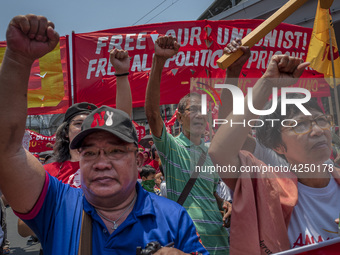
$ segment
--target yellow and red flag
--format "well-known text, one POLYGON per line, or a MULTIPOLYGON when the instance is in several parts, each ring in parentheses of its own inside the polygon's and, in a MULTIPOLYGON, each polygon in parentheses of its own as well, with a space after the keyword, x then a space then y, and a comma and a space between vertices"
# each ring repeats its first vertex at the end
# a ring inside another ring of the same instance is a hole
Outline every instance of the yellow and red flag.
POLYGON ((340 62, 339 53, 332 21, 332 18, 330 14, 329 9, 325 9, 321 8, 319 0, 314 23, 312 35, 310 42, 306 61, 311 63, 310 67, 323 74, 329 84, 333 87, 333 78, 340 78, 340 62), (333 76, 333 72, 331 56, 331 51, 333 52, 333 57, 335 73, 333 76), (332 50, 330 44, 330 39, 332 43, 332 50))

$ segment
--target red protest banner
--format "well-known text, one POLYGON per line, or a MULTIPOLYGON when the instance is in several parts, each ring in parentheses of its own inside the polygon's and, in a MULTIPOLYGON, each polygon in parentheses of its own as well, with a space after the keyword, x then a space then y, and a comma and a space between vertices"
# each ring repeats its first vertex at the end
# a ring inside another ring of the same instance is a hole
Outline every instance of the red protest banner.
MULTIPOLYGON (((237 37, 243 37, 262 22, 261 20, 231 20, 229 21, 192 21, 161 23, 112 29, 89 33, 73 34, 72 39, 74 59, 75 102, 87 101, 99 105, 115 106, 115 80, 114 71, 109 61, 109 51, 115 47, 128 50, 131 58, 130 79, 134 107, 140 107, 144 105, 146 85, 151 66, 155 40, 161 35, 171 35, 176 37, 181 46, 177 55, 167 61, 163 72, 161 90, 161 104, 170 104, 177 103, 181 97, 190 91, 190 78, 225 78, 225 72, 217 67, 216 60, 223 54, 223 48, 233 39, 237 37)), ((252 55, 241 72, 241 78, 257 78, 262 75, 270 59, 273 54, 286 54, 306 58, 310 38, 312 29, 288 24, 281 24, 252 48, 252 55)), ((311 91, 313 96, 329 96, 329 89, 327 84, 311 83, 297 85, 311 91)), ((305 71, 303 77, 321 78, 324 76, 310 69, 305 71)))
POLYGON ((145 127, 143 126, 138 125, 135 121, 132 120, 133 124, 136 129, 137 133, 138 139, 139 142, 146 134, 145 127))
POLYGON ((32 153, 38 153, 50 150, 54 150, 53 149, 48 143, 52 145, 55 143, 55 135, 51 136, 45 136, 37 133, 31 130, 27 129, 25 130, 30 134, 29 147, 29 151, 32 153))
MULTIPOLYGON (((50 114, 65 113, 70 104, 70 92, 69 69, 68 36, 60 38, 60 42, 54 50, 38 60, 34 61, 31 71, 28 88, 28 115, 50 114)), ((0 64, 1 64, 6 48, 6 42, 0 42, 0 64)))

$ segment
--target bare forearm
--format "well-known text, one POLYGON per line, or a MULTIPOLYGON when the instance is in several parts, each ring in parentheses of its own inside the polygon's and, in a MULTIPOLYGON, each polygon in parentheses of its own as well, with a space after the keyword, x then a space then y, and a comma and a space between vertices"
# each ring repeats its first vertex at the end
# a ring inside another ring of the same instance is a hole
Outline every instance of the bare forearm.
MULTIPOLYGON (((250 128, 247 124, 250 119, 255 119, 258 117, 248 110, 247 97, 245 98, 244 107, 245 111, 244 115, 235 115, 231 112, 227 118, 228 123, 224 125, 221 125, 214 137, 209 149, 209 153, 214 163, 224 167, 229 165, 234 166, 239 170, 240 164, 238 156, 239 152, 241 149, 247 138, 250 128), (234 124, 236 123, 244 123, 242 124, 234 124)), ((264 79, 260 79, 254 87, 253 92, 253 104, 256 109, 262 109, 264 105, 267 101, 271 93, 271 88, 264 79)), ((228 174, 220 177, 225 181, 228 186, 233 189, 234 186, 239 173, 228 172, 228 174), (227 179, 234 179, 231 182, 227 179)))
POLYGON ((125 112, 131 117, 132 111, 132 98, 130 84, 127 76, 116 77, 117 90, 116 93, 116 108, 121 110, 125 112))
POLYGON ((156 56, 153 59, 152 66, 146 92, 145 109, 146 114, 151 130, 156 137, 160 137, 162 130, 163 126, 163 122, 160 115, 159 104, 160 106, 160 85, 162 72, 165 62, 165 60, 156 56))
POLYGON ((0 151, 17 150, 21 143, 25 128, 27 113, 27 86, 30 74, 31 62, 21 59, 16 55, 7 50, 0 70, 0 91, 1 89, 0 109, 2 109, 0 116, 1 125, 0 128, 1 132, 0 141, 0 151))

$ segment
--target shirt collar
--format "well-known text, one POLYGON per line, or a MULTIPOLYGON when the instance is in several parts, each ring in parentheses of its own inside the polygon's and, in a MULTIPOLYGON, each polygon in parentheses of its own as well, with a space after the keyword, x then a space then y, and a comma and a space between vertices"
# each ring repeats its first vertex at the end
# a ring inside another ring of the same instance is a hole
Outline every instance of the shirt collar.
POLYGON ((201 141, 200 145, 197 146, 184 135, 182 131, 179 136, 178 136, 184 144, 184 146, 189 147, 200 147, 203 151, 207 151, 209 149, 204 145, 204 141, 202 138, 201 141))
MULTIPOLYGON (((137 182, 136 185, 137 199, 133 209, 132 214, 138 217, 146 215, 151 215, 156 216, 155 210, 153 205, 152 200, 150 193, 144 190, 141 185, 137 182)), ((83 203, 84 211, 93 217, 94 214, 97 214, 94 207, 88 202, 83 193, 83 203)))

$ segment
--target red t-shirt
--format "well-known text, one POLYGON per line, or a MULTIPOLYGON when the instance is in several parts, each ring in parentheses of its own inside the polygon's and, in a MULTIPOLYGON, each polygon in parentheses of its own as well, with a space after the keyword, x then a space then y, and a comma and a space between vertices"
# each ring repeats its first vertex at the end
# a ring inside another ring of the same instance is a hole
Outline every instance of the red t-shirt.
POLYGON ((153 160, 149 163, 147 164, 151 166, 156 170, 156 173, 159 173, 160 171, 159 166, 159 162, 157 160, 153 160))
POLYGON ((45 170, 52 176, 56 177, 57 179, 62 181, 64 183, 69 184, 69 179, 71 175, 75 174, 80 167, 79 166, 79 162, 76 162, 66 161, 62 163, 58 162, 53 162, 49 164, 44 165, 45 170))

